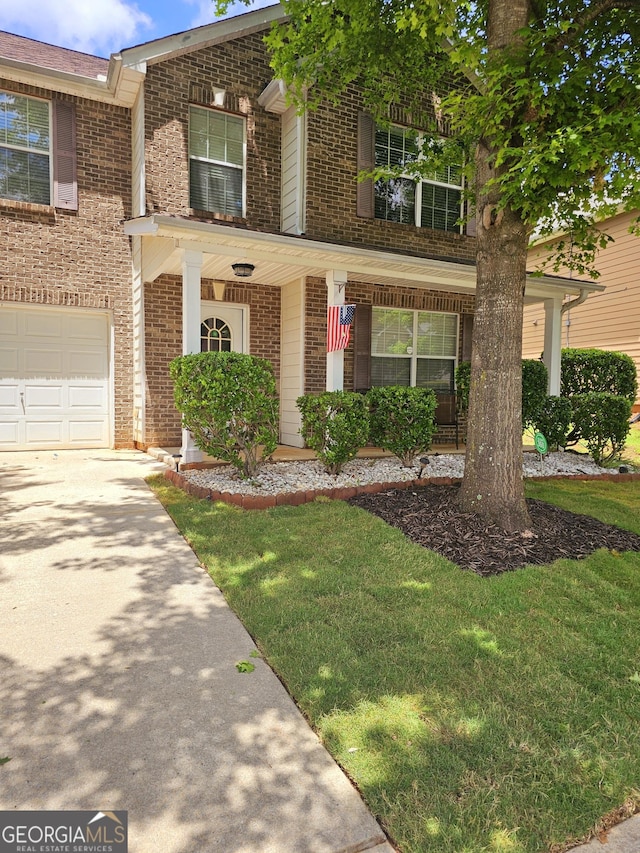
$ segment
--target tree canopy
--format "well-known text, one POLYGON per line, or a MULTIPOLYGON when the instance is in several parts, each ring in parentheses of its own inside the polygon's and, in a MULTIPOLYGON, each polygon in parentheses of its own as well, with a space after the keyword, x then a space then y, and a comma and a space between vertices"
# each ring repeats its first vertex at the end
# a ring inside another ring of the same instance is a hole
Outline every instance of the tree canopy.
MULTIPOLYGON (((640 209, 640 0, 327 0, 282 0, 287 22, 275 25, 267 38, 275 76, 284 79, 299 104, 311 108, 325 99, 338 99, 351 84, 360 87, 364 104, 379 122, 391 123, 394 106, 417 118, 422 134, 420 155, 396 168, 396 174, 427 175, 445 161, 465 164, 468 194, 477 212, 477 282, 465 475, 461 493, 462 506, 510 529, 528 533, 530 525, 522 481, 521 368, 522 313, 528 241, 535 228, 542 236, 559 230, 569 236, 554 242, 556 267, 562 264, 582 273, 593 270, 594 254, 608 240, 593 224, 620 209, 640 209)), ((218 0, 219 11, 228 5, 227 0, 218 0)))
MULTIPOLYGON (((453 75, 465 85, 438 98, 437 109, 450 130, 450 138, 471 170, 478 139, 489 140, 499 175, 500 205, 510 204, 529 226, 542 234, 561 229, 572 232, 573 254, 558 257, 581 271, 589 268, 600 238, 589 226, 619 209, 640 209, 640 0, 558 0, 554 2, 526 1, 525 26, 517 28, 513 37, 490 50, 492 32, 500 29, 499 15, 513 16, 515 3, 501 1, 464 3, 448 0, 282 0, 288 22, 275 25, 267 39, 275 75, 283 78, 300 101, 309 108, 324 98, 338 98, 350 83, 360 84, 366 106, 380 122, 388 118, 391 106, 408 103, 418 114, 426 95, 442 90, 442 80, 453 75)), ((216 5, 221 12, 229 4, 224 0, 216 5)), ((433 169, 428 157, 421 168, 433 169)))

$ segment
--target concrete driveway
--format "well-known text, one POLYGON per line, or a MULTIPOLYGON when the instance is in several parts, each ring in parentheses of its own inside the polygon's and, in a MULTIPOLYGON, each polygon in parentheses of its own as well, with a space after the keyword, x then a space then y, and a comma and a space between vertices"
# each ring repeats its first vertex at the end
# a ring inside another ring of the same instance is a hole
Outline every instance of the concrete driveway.
POLYGON ((129 810, 130 853, 332 853, 367 850, 392 851, 381 831, 344 775, 324 750, 270 669, 259 659, 252 674, 237 673, 235 662, 248 657, 254 645, 142 479, 165 466, 133 451, 62 451, 0 454, 0 756, 11 760, 0 766, 0 810, 56 809, 129 810))

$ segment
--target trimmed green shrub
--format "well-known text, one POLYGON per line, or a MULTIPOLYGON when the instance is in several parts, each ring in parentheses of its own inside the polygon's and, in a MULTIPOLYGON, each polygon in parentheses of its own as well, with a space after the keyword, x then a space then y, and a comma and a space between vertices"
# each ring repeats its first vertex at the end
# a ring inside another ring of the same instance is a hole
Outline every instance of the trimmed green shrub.
POLYGON ((587 393, 571 397, 574 430, 577 438, 585 443, 594 461, 598 464, 615 459, 620 455, 630 428, 629 420, 632 406, 631 402, 623 396, 600 392, 587 393))
POLYGON ((531 426, 535 421, 537 414, 544 405, 547 398, 548 376, 547 368, 542 361, 531 359, 523 359, 522 364, 522 425, 525 429, 531 426))
MULTIPOLYGON (((523 427, 529 427, 535 420, 536 414, 547 398, 547 390, 548 376, 546 367, 541 361, 532 359, 523 359, 522 364, 522 415, 523 427)), ((456 385, 460 409, 464 413, 468 412, 469 396, 471 373, 471 367, 470 362, 461 362, 456 369, 456 385)))
POLYGON ((256 474, 260 458, 268 457, 277 448, 278 430, 278 397, 273 368, 269 361, 246 354, 231 352, 210 352, 180 356, 170 363, 170 374, 174 384, 174 397, 176 406, 182 415, 183 426, 190 430, 198 447, 207 454, 228 462, 237 468, 243 477, 251 477, 256 474))
POLYGON ((596 392, 608 393, 624 397, 634 404, 637 392, 637 380, 635 363, 631 357, 624 353, 607 351, 596 349, 563 349, 561 364, 561 395, 571 397, 575 395, 596 392))
POLYGON ((571 401, 567 398, 555 396, 548 396, 542 406, 538 411, 533 422, 534 428, 543 434, 547 440, 550 449, 555 449, 566 446, 567 437, 571 429, 572 417, 572 408, 571 401))
POLYGON ((365 396, 354 392, 335 391, 314 395, 303 395, 295 401, 302 415, 302 426, 300 431, 307 445, 316 452, 319 459, 328 473, 335 475, 339 474, 344 464, 355 457, 359 449, 366 445, 369 434, 369 415, 365 396))
POLYGON ((374 387, 367 393, 366 397, 369 408, 370 428, 369 439, 375 445, 392 452, 400 461, 404 467, 411 467, 417 454, 425 452, 430 448, 433 434, 436 428, 434 417, 437 402, 435 393, 431 389, 401 386, 374 387))

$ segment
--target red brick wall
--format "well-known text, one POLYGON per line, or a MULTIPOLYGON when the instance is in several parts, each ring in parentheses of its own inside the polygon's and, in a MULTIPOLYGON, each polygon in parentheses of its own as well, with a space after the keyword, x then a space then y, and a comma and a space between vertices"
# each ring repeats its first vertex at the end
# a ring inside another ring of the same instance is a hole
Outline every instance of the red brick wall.
POLYGON ((188 163, 188 119, 190 102, 200 106, 213 105, 214 88, 226 90, 225 109, 246 118, 247 144, 247 200, 246 223, 252 228, 277 232, 280 228, 280 118, 263 110, 257 103, 257 98, 272 77, 261 35, 251 35, 149 66, 145 86, 146 132, 147 211, 189 216, 192 212, 196 218, 234 222, 232 218, 191 211, 189 207, 188 163))
POLYGON ((340 106, 324 105, 308 114, 306 237, 420 256, 470 261, 475 259, 475 239, 465 235, 356 216, 357 165, 357 125, 358 113, 362 108, 362 99, 357 89, 353 86, 342 96, 340 106))
MULTIPOLYGON (((347 282, 345 293, 345 303, 370 304, 374 306, 465 314, 473 314, 475 303, 474 296, 404 287, 385 288, 364 283, 347 282)), ((306 281, 305 324, 305 393, 321 393, 326 390, 326 333, 327 287, 324 279, 308 277, 306 281)), ((353 386, 353 340, 345 350, 344 367, 344 390, 351 390, 353 386)), ((462 348, 462 330, 460 330, 459 345, 462 348)), ((461 348, 457 356, 462 360, 461 348)))
POLYGON ((128 238, 124 234, 121 221, 130 215, 130 115, 126 109, 0 80, 0 89, 48 99, 70 100, 76 107, 77 168, 79 207, 77 211, 56 210, 52 207, 0 200, 0 242, 4 248, 0 273, 0 300, 111 310, 115 341, 115 414, 114 435, 116 447, 132 446, 133 393, 132 348, 131 264, 128 238))
MULTIPOLYGON (((182 353, 181 278, 173 276, 162 276, 153 283, 145 285, 145 330, 146 344, 145 367, 146 421, 144 442, 146 446, 176 446, 181 443, 180 418, 173 401, 173 388, 169 375, 169 362, 182 353)), ((230 282, 226 287, 224 302, 249 306, 249 353, 272 361, 277 382, 280 374, 280 292, 279 288, 256 285, 239 285, 230 282)), ((213 282, 202 281, 201 298, 207 301, 215 301, 213 282)))

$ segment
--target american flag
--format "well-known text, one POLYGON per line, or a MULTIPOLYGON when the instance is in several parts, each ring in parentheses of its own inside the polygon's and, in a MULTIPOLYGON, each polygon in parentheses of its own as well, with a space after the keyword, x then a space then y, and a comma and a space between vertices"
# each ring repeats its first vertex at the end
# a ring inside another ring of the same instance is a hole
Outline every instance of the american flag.
POLYGON ((328 306, 327 329, 327 351, 331 352, 344 349, 348 346, 350 338, 350 329, 353 322, 356 307, 353 303, 348 305, 334 306, 328 306))

